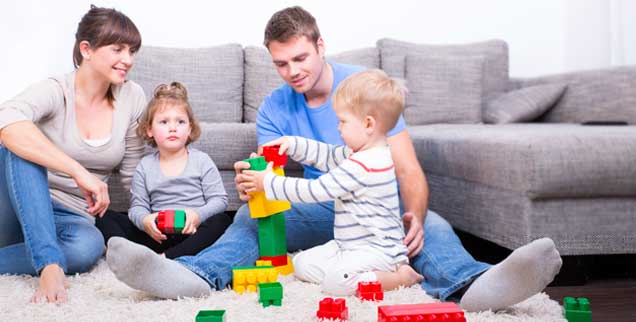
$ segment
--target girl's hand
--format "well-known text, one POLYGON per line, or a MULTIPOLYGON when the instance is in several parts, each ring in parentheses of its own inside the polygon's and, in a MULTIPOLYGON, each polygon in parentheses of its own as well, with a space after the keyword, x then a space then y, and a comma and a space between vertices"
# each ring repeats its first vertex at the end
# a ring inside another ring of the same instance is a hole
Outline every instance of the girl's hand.
POLYGON ((273 166, 273 162, 269 162, 266 169, 262 171, 247 170, 243 171, 244 176, 245 180, 242 186, 245 187, 245 192, 248 193, 262 191, 264 191, 264 179, 266 175, 272 171, 273 166))
POLYGON ((144 217, 143 220, 144 231, 154 240, 158 243, 161 244, 163 240, 167 240, 167 236, 162 233, 157 227, 155 222, 156 216, 157 218, 158 213, 152 213, 154 214, 149 214, 144 217))
POLYGON ((194 210, 192 209, 187 209, 185 210, 186 214, 186 220, 184 228, 182 231, 182 234, 192 234, 196 233, 197 229, 200 224, 200 217, 198 213, 194 210))
POLYGON ((290 144, 289 142, 289 138, 285 136, 281 137, 266 143, 262 145, 265 146, 274 146, 279 145, 279 155, 284 155, 289 148, 290 144))

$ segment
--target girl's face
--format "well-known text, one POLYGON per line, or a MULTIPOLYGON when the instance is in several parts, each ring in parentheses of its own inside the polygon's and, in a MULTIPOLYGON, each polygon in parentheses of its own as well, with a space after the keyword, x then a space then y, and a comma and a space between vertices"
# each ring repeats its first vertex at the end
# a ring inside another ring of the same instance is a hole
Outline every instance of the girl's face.
POLYGON ((83 64, 88 63, 94 71, 101 75, 112 84, 121 84, 125 81, 128 71, 132 68, 134 61, 134 52, 132 52, 130 46, 126 44, 110 44, 94 49, 88 49, 88 57, 84 59, 83 64))
POLYGON ((150 128, 147 129, 147 136, 154 139, 160 151, 171 152, 176 152, 185 147, 191 132, 191 124, 185 106, 181 105, 164 105, 155 111, 150 128))

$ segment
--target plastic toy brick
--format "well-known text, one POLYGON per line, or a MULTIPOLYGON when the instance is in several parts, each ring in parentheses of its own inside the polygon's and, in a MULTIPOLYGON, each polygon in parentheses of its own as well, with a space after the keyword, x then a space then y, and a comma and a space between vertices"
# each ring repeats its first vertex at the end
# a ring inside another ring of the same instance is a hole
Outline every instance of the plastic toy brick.
POLYGON ((155 221, 158 229, 164 233, 169 234, 180 234, 185 226, 185 222, 186 216, 185 211, 181 210, 165 210, 159 212, 155 221))
POLYGON ((260 266, 273 266, 271 261, 269 260, 257 260, 255 264, 257 267, 260 266))
POLYGON ((319 319, 339 319, 343 321, 348 319, 348 310, 345 299, 341 298, 335 299, 328 297, 319 302, 319 308, 316 315, 319 319))
POLYGON ((195 319, 195 322, 225 322, 225 310, 203 310, 199 311, 195 319))
POLYGON ((586 298, 582 298, 564 297, 563 302, 565 317, 569 322, 592 322, 592 313, 590 309, 590 301, 586 298))
POLYGON ((287 163, 287 154, 279 155, 279 151, 280 145, 275 145, 277 146, 269 146, 263 147, 263 150, 261 154, 265 159, 267 163, 272 162, 274 163, 274 167, 281 167, 286 165, 287 163))
POLYGON ((266 169, 267 167, 267 162, 264 157, 260 156, 260 157, 246 159, 242 160, 250 164, 250 166, 249 170, 261 171, 266 169))
POLYGON ((264 191, 250 193, 251 198, 248 202, 248 206, 250 211, 251 218, 262 218, 270 216, 274 214, 280 213, 290 209, 291 205, 288 201, 272 200, 267 199, 264 191))
POLYGON ((269 283, 259 283, 258 285, 259 301, 264 307, 268 307, 269 305, 280 306, 282 305, 283 291, 282 285, 278 282, 273 282, 269 283))
POLYGON ((264 218, 259 218, 258 223, 258 229, 259 251, 260 256, 276 256, 287 255, 287 254, 285 219, 283 212, 264 218))
POLYGON ((466 322, 464 314, 457 304, 450 302, 444 302, 440 303, 410 304, 383 306, 378 306, 378 322, 391 322, 414 321, 441 322, 466 322))
MULTIPOLYGON (((270 262, 272 266, 276 267, 283 266, 288 264, 288 258, 287 254, 283 254, 285 255, 273 256, 261 256, 260 259, 265 261, 269 261, 270 262)), ((259 266, 258 263, 257 266, 259 266)))
POLYGON ((275 267, 276 271, 281 275, 288 275, 294 272, 294 269, 291 257, 287 256, 287 264, 283 266, 279 266, 275 267))
POLYGON ((271 266, 244 266, 242 267, 233 267, 232 274, 233 272, 233 282, 232 286, 234 291, 240 294, 244 293, 245 291, 252 292, 257 292, 257 284, 277 281, 278 272, 271 266))
POLYGON ((375 301, 379 301, 383 300, 384 295, 382 289, 381 283, 376 281, 374 282, 359 282, 358 287, 356 292, 356 296, 362 300, 375 301))

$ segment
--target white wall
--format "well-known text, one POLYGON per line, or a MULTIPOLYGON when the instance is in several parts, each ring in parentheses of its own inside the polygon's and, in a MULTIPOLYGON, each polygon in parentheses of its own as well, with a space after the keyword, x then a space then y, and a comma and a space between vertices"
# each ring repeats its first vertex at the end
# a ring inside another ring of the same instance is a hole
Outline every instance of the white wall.
MULTIPOLYGON (((140 29, 145 45, 192 47, 210 46, 232 42, 247 45, 260 45, 265 24, 273 12, 290 5, 300 4, 311 12, 317 19, 327 46, 328 54, 373 45, 381 37, 392 37, 407 41, 427 43, 462 43, 497 38, 506 40, 510 48, 511 75, 516 76, 529 76, 560 72, 574 68, 586 68, 609 65, 605 58, 579 59, 577 53, 584 44, 581 40, 590 35, 589 30, 579 30, 570 27, 573 21, 583 23, 599 13, 577 5, 574 0, 527 0, 523 1, 493 0, 473 1, 469 0, 439 1, 397 0, 391 1, 348 1, 344 0, 298 1, 196 1, 192 0, 168 1, 81 0, 59 1, 16 0, 2 4, 0 12, 0 38, 2 45, 0 52, 0 101, 6 100, 30 84, 49 75, 62 73, 72 70, 72 49, 76 25, 91 3, 101 6, 114 7, 128 15, 140 29), (576 40, 567 42, 566 36, 576 40), (576 11, 567 10, 574 6, 576 11), (565 62, 566 58, 575 62, 565 62)), ((631 55, 636 55, 636 47, 630 46, 631 55)), ((633 4, 622 4, 629 9, 636 9, 633 4)), ((585 2, 597 2, 603 0, 578 0, 585 2)), ((634 22, 628 22, 629 26, 634 30, 634 22)), ((598 39, 608 36, 600 33, 598 39)), ((605 46, 596 42, 597 47, 605 46)))

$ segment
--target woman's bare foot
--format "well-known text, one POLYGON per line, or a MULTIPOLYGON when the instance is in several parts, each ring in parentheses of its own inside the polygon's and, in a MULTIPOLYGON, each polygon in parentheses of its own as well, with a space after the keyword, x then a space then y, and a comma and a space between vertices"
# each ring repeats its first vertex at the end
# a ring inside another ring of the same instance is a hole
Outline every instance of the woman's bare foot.
POLYGON ((38 287, 31 299, 31 303, 36 303, 44 299, 48 302, 63 303, 67 301, 66 288, 68 288, 68 284, 66 281, 64 271, 56 264, 51 264, 44 267, 40 274, 40 278, 38 287))

